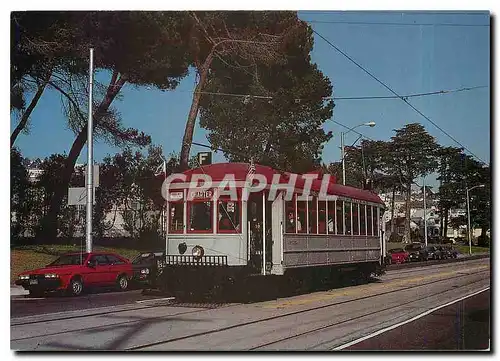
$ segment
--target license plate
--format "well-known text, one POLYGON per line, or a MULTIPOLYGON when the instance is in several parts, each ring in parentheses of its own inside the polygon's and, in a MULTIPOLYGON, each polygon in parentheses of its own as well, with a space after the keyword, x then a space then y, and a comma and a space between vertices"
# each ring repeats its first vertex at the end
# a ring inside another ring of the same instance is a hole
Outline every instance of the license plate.
POLYGON ((34 279, 30 279, 32 280, 29 280, 29 284, 31 285, 35 285, 38 284, 38 280, 34 279))

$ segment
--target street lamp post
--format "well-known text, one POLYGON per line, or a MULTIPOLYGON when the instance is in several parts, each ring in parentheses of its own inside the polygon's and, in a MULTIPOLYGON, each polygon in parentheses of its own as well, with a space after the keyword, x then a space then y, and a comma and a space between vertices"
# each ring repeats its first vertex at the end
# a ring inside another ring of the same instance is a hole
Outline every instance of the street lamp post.
POLYGON ((482 185, 479 185, 469 188, 466 189, 467 206, 468 222, 468 227, 467 229, 469 245, 469 254, 471 254, 471 238, 472 240, 471 233, 470 214, 469 196, 469 192, 476 188, 482 188, 486 186, 484 184, 480 184, 482 185))
POLYGON ((343 185, 347 184, 346 183, 346 179, 345 158, 345 137, 348 133, 356 128, 362 126, 366 126, 373 127, 377 124, 373 121, 368 122, 360 124, 356 126, 351 128, 346 132, 342 132, 340 133, 341 143, 341 154, 342 160, 343 180, 343 185))

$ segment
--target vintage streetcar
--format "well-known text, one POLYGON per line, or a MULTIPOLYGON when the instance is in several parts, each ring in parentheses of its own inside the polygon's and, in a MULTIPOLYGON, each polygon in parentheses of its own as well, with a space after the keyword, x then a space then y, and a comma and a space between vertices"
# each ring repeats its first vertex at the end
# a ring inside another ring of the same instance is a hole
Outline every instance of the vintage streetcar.
POLYGON ((333 177, 313 173, 300 175, 279 171, 266 166, 244 163, 217 163, 190 170, 170 177, 163 183, 162 194, 167 203, 167 228, 165 260, 163 268, 159 270, 158 281, 160 288, 173 294, 185 292, 204 293, 214 289, 231 285, 249 285, 248 280, 253 280, 254 288, 264 284, 265 279, 311 282, 318 278, 330 277, 346 272, 353 272, 363 279, 373 274, 382 274, 384 265, 380 226, 384 204, 377 194, 370 191, 336 184, 333 177), (212 181, 208 186, 199 179, 212 181))

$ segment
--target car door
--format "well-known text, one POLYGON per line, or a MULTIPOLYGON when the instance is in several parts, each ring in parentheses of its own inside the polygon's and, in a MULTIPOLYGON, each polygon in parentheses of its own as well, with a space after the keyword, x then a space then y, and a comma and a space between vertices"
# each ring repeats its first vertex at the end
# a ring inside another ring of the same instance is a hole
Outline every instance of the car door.
POLYGON ((110 265, 108 260, 106 256, 101 254, 96 254, 98 255, 93 255, 90 259, 91 264, 92 262, 91 272, 89 273, 90 283, 95 286, 99 286, 108 284, 112 282, 111 279, 110 265))
POLYGON ((115 282, 120 274, 124 273, 128 275, 130 278, 131 274, 131 266, 128 266, 127 262, 126 262, 117 256, 111 254, 107 254, 106 256, 108 260, 109 263, 110 277, 111 282, 115 282))

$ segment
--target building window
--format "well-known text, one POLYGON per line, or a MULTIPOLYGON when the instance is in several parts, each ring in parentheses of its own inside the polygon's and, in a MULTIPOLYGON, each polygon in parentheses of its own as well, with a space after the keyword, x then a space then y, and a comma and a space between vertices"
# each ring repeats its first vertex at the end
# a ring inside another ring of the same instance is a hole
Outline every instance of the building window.
POLYGON ((352 234, 352 222, 351 224, 352 218, 352 213, 351 202, 344 202, 344 209, 345 229, 345 233, 343 234, 350 235, 352 234))
POLYGON ((367 233, 370 237, 371 236, 373 235, 372 230, 372 206, 368 206, 366 207, 367 213, 366 219, 367 221, 367 233))
POLYGON ((359 206, 359 210, 360 228, 360 235, 365 236, 366 236, 366 227, 365 208, 366 207, 364 204, 360 204, 359 206))
POLYGON ((184 208, 184 202, 170 202, 169 205, 170 212, 169 213, 169 233, 182 233, 184 226, 184 218, 183 214, 184 208))
POLYGON ((297 233, 306 233, 307 229, 307 221, 306 217, 307 213, 307 208, 306 210, 307 205, 306 201, 297 201, 297 233))
POLYGON ((296 217, 295 200, 294 198, 290 201, 285 201, 285 232, 288 233, 296 233, 296 223, 295 221, 296 217))
POLYGON ((337 224, 336 222, 337 230, 337 234, 342 235, 344 235, 344 223, 345 219, 343 209, 344 211, 344 202, 342 201, 336 201, 336 214, 337 224))
POLYGON ((326 202, 327 201, 318 201, 318 233, 321 234, 326 234, 327 226, 326 202))
POLYGON ((218 200, 218 213, 217 217, 218 231, 220 233, 241 233, 241 210, 240 203, 238 202, 227 200, 218 200))
POLYGON ((352 221, 353 227, 353 235, 358 235, 360 234, 359 229, 359 204, 355 203, 352 203, 352 217, 353 223, 352 221))
POLYGON ((313 200, 309 201, 308 202, 308 233, 313 234, 317 234, 317 210, 316 208, 317 204, 316 202, 317 198, 313 196, 313 200))
POLYGON ((190 232, 211 233, 212 231, 212 205, 213 201, 198 201, 196 202, 189 202, 189 222, 188 229, 190 232))

